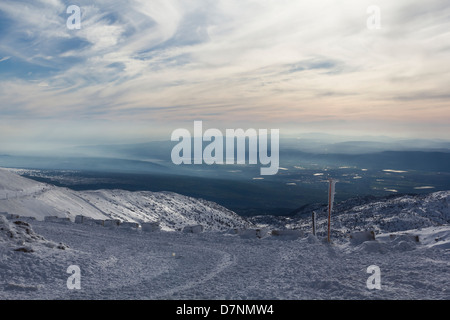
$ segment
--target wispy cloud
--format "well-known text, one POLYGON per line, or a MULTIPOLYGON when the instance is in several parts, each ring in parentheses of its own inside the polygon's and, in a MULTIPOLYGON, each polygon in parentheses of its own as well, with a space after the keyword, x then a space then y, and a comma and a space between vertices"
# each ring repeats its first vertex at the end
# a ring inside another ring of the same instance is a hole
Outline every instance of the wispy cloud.
POLYGON ((282 125, 296 120, 300 123, 328 119, 365 122, 397 119, 417 124, 421 121, 441 123, 449 121, 448 98, 450 39, 450 7, 445 0, 418 1, 404 0, 395 1, 379 0, 377 4, 381 9, 381 30, 369 30, 366 26, 368 1, 351 0, 340 2, 325 0, 316 1, 186 0, 77 1, 82 13, 81 30, 68 30, 66 25, 68 1, 51 0, 29 1, 0 1, 1 34, 0 49, 1 62, 0 95, 5 102, 0 109, 0 115, 8 121, 30 119, 71 119, 82 122, 87 120, 134 123, 144 121, 170 124, 204 117, 219 122, 232 122, 238 119, 252 123, 258 121, 282 125))

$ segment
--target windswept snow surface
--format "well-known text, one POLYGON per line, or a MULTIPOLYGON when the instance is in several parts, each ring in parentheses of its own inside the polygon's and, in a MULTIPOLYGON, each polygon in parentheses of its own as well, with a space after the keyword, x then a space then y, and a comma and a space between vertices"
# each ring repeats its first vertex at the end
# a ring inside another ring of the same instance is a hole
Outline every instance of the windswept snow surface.
POLYGON ((215 203, 200 199, 193 198, 171 192, 150 192, 146 191, 136 192, 132 192, 121 190, 101 190, 97 191, 90 191, 80 192, 79 196, 92 205, 101 210, 103 214, 111 218, 125 221, 148 222, 159 222, 163 230, 167 231, 182 230, 184 226, 199 224, 203 225, 205 230, 209 231, 216 230, 227 230, 231 228, 241 228, 250 227, 252 224, 248 222, 233 212, 215 203))
MULTIPOLYGON (((292 217, 280 220, 275 227, 298 227, 305 233, 295 240, 269 235, 261 238, 224 231, 236 227, 254 227, 249 222, 216 204, 171 193, 131 192, 119 190, 103 190, 80 193, 35 182, 0 169, 0 189, 6 193, 0 204, 0 212, 30 216, 17 218, 0 214, 0 299, 202 299, 224 299, 228 300, 251 299, 271 300, 330 299, 450 299, 450 255, 449 192, 440 192, 421 197, 401 197, 386 201, 337 205, 333 221, 332 244, 324 242, 324 213, 318 210, 319 233, 317 237, 310 235, 310 217, 292 217), (162 231, 148 232, 138 229, 116 228, 67 222, 42 221, 45 215, 57 215, 72 218, 78 214, 101 218, 118 218, 129 221, 161 221, 162 231), (373 265, 380 267, 381 289, 369 289, 367 268, 373 265), (76 265, 81 270, 80 289, 68 289, 67 282, 72 273, 67 273, 68 267, 76 265), (350 241, 348 233, 373 229, 377 236, 374 241, 350 241), (207 232, 196 234, 178 232, 180 228, 194 223, 202 224, 207 232)), ((268 224, 268 230, 275 228, 274 224, 268 224)))
MULTIPOLYGON (((65 251, 49 246, 41 246, 37 243, 29 244, 36 249, 31 253, 16 251, 0 242, 0 299, 222 299, 405 299, 450 299, 449 281, 450 252, 448 248, 417 243, 406 237, 399 236, 353 245, 349 243, 330 245, 310 235, 294 241, 277 240, 271 237, 260 239, 244 239, 237 235, 215 232, 207 232, 200 234, 189 234, 178 232, 158 232, 146 233, 134 230, 117 229, 69 223, 65 224, 37 221, 33 221, 34 230, 45 239, 54 243, 65 243, 65 251), (67 285, 67 268, 72 265, 78 265, 81 271, 80 290, 68 290, 67 285), (380 266, 381 273, 381 289, 369 290, 366 285, 368 277, 367 268, 372 265, 380 266)), ((435 227, 425 231, 431 244, 437 237, 449 239, 450 227, 435 227)))

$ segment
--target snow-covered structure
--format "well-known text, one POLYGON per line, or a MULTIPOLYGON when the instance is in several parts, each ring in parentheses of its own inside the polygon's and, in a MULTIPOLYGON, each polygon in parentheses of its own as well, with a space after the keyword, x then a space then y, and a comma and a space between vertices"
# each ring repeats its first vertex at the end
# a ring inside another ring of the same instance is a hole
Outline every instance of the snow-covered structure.
POLYGON ((103 225, 104 227, 108 227, 112 228, 117 227, 119 226, 121 221, 118 219, 106 219, 108 220, 104 220, 103 225))
POLYGON ((88 217, 86 217, 81 215, 77 215, 75 218, 75 223, 80 224, 81 224, 86 220, 84 219, 88 217))
POLYGON ((288 229, 284 230, 273 230, 271 231, 271 235, 281 240, 295 240, 304 236, 304 232, 301 230, 291 230, 288 229))
POLYGON ((350 234, 350 241, 354 244, 360 244, 366 241, 371 241, 375 240, 375 235, 374 231, 370 230, 368 231, 366 231, 354 232, 350 234))
POLYGON ((71 222, 70 218, 66 217, 50 216, 46 216, 45 218, 44 216, 44 221, 48 222, 59 223, 69 223, 71 222))
POLYGON ((75 223, 82 224, 95 225, 99 225, 103 226, 104 224, 104 220, 99 219, 95 219, 90 217, 79 215, 78 214, 75 218, 75 223))
POLYGON ((269 231, 271 231, 267 228, 258 228, 256 229, 244 229, 240 230, 238 234, 242 237, 240 238, 257 238, 259 239, 267 237, 269 235, 269 231))
POLYGON ((142 222, 141 225, 142 231, 147 232, 153 232, 161 230, 159 222, 142 222))
POLYGON ((183 232, 186 233, 199 233, 203 232, 204 229, 202 225, 189 225, 191 226, 186 226, 183 228, 183 232))
POLYGON ((126 221, 125 222, 121 222, 119 226, 120 228, 135 229, 139 229, 140 226, 139 223, 126 221))

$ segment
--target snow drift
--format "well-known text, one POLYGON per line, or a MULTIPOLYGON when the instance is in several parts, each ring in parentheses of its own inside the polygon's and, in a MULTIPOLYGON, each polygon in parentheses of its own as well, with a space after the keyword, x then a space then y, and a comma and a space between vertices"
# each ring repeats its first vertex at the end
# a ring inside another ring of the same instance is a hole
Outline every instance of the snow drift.
POLYGON ((10 248, 15 251, 29 253, 34 252, 37 247, 64 249, 66 249, 65 245, 61 243, 58 244, 47 240, 34 232, 30 223, 23 220, 8 220, 4 215, 0 215, 0 246, 10 248))

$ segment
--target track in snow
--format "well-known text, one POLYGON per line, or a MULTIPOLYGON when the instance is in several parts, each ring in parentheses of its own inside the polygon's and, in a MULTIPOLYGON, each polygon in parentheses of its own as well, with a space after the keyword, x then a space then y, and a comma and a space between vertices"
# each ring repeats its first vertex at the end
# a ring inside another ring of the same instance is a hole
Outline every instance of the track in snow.
POLYGON ((0 252, 0 298, 5 299, 213 299, 444 299, 450 299, 448 272, 450 264, 450 251, 403 244, 401 248, 388 244, 384 245, 374 242, 370 245, 353 246, 329 245, 309 238, 293 241, 262 239, 247 239, 218 233, 188 234, 173 232, 144 233, 130 230, 114 230, 96 226, 42 222, 34 221, 32 225, 35 231, 49 240, 66 243, 71 248, 64 251, 42 250, 29 254, 17 252, 0 252), (371 291, 366 288, 367 268, 371 264, 379 265, 382 273, 382 290, 371 291), (81 290, 70 290, 66 288, 67 267, 73 264, 81 267, 81 290))

